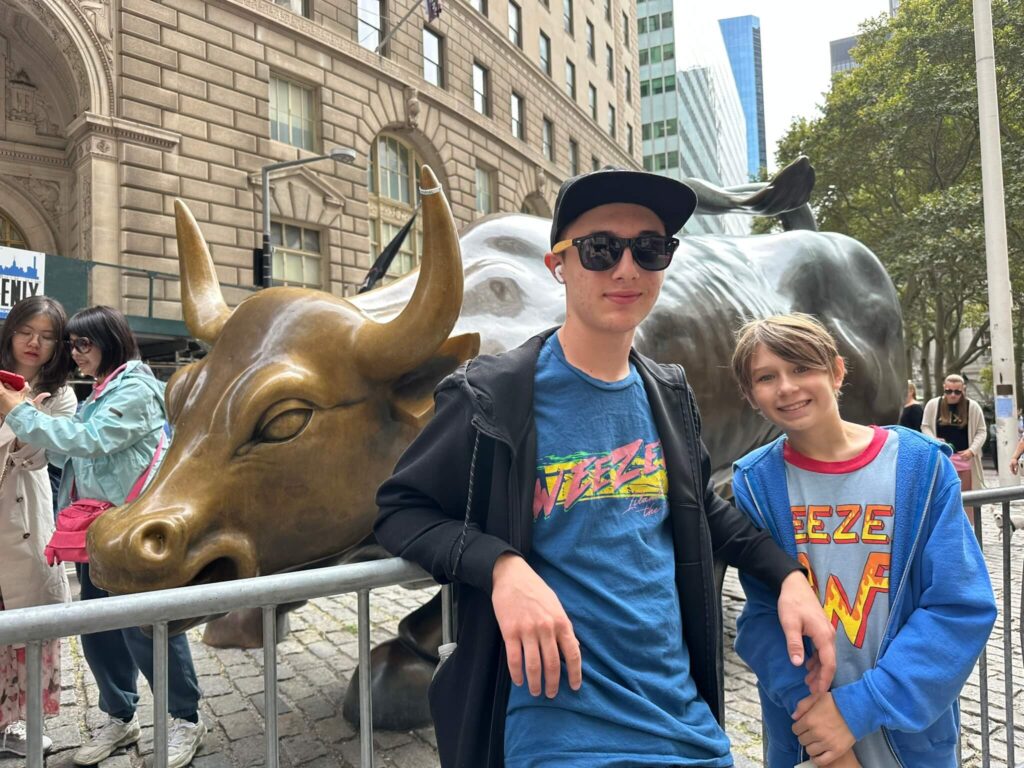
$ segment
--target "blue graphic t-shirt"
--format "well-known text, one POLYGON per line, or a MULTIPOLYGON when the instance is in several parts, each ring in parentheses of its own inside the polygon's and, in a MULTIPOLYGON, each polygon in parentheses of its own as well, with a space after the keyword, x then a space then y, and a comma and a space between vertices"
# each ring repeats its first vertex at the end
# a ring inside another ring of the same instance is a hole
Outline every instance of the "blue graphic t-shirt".
POLYGON ((625 380, 609 383, 593 379, 567 363, 555 333, 540 353, 535 381, 534 408, 538 439, 538 467, 534 502, 533 545, 528 562, 560 598, 581 644, 584 677, 580 691, 571 691, 563 665, 557 697, 532 697, 526 685, 511 688, 505 731, 506 768, 636 768, 640 766, 698 766, 720 768, 732 765, 729 741, 698 694, 690 673, 690 659, 683 641, 666 492, 667 480, 659 439, 642 382, 633 367, 625 380))

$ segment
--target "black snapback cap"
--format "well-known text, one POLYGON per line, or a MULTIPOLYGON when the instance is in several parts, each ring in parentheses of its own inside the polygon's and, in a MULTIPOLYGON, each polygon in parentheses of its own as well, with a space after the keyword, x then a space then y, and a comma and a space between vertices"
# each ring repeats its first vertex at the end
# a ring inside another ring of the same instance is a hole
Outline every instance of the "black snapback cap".
POLYGON ((664 222, 666 235, 674 236, 690 217, 697 206, 697 196, 693 189, 681 181, 652 173, 608 166, 567 179, 562 185, 555 201, 551 233, 551 246, 558 242, 560 233, 577 218, 590 209, 609 203, 628 203, 643 206, 654 212, 664 222))

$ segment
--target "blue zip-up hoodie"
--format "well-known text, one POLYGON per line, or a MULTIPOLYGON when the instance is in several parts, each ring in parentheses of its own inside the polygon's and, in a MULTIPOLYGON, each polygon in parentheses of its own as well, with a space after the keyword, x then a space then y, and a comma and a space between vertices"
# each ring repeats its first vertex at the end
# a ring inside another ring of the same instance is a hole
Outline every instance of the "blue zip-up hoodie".
MULTIPOLYGON (((71 486, 74 481, 77 498, 90 498, 108 501, 115 505, 123 504, 133 485, 151 463, 165 423, 163 396, 165 385, 154 377, 147 366, 136 360, 128 362, 122 372, 109 382, 98 395, 92 395, 82 403, 75 417, 51 417, 28 404, 20 404, 11 410, 6 420, 14 433, 22 442, 46 448, 50 462, 64 469, 58 500, 60 508, 70 504, 71 486)), ((146 479, 155 475, 155 466, 146 479)))
MULTIPOLYGON (((907 768, 955 768, 959 725, 958 696, 987 640, 996 617, 996 605, 986 564, 962 506, 960 483, 948 457, 950 448, 907 428, 888 427, 898 434, 894 528, 890 574, 890 615, 874 667, 854 682, 832 689, 834 701, 857 741, 880 728, 901 764, 907 768)), ((757 581, 740 575, 748 601, 738 621, 736 651, 756 674, 768 744, 768 768, 789 768, 807 758, 792 730, 791 712, 810 691, 804 682, 805 670, 790 663, 777 613, 777 597, 757 581)), ((797 556, 783 454, 784 436, 735 462, 733 488, 737 506, 759 527, 766 528, 785 551, 797 556)))

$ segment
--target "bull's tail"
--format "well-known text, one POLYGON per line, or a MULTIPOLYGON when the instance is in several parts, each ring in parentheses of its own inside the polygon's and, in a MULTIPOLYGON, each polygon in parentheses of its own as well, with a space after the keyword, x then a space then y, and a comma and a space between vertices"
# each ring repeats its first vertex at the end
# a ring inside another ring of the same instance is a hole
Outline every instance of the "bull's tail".
POLYGON ((785 230, 818 230, 809 202, 815 181, 815 173, 807 156, 801 156, 777 173, 771 181, 725 188, 719 187, 702 180, 686 179, 687 183, 695 189, 698 197, 697 213, 717 215, 739 213, 760 216, 779 216, 785 230))

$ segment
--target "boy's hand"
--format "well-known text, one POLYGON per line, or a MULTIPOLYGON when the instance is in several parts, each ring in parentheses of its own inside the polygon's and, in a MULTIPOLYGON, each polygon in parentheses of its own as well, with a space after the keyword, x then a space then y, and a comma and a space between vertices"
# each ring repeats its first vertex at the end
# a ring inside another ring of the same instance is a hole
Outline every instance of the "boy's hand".
POLYGON ((580 645, 574 634, 571 623, 557 596, 521 556, 506 553, 498 558, 493 568, 492 585, 492 604, 505 643, 508 667, 512 681, 519 687, 523 684, 524 660, 529 691, 534 696, 540 696, 543 671, 544 693, 552 699, 558 692, 560 672, 560 653, 565 660, 570 688, 577 691, 582 681, 580 645))
POLYGON ((778 612, 780 624, 786 637, 787 647, 791 662, 796 666, 804 665, 804 635, 810 638, 817 652, 818 665, 813 679, 807 683, 812 693, 823 693, 829 689, 836 670, 835 643, 835 630, 826 618, 821 606, 803 571, 792 571, 783 582, 778 602, 778 612))
POLYGON ((836 761, 852 748, 856 741, 835 704, 831 692, 818 696, 810 696, 800 702, 792 716, 796 721, 792 730, 817 766, 836 766, 836 761))

